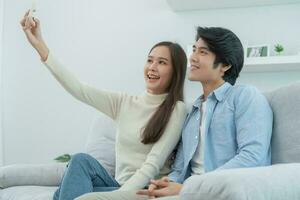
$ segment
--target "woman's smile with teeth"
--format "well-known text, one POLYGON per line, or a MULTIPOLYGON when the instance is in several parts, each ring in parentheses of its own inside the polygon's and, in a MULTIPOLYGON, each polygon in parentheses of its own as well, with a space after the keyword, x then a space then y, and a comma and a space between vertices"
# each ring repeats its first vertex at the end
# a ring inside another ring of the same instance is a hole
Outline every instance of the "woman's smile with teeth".
POLYGON ((152 74, 148 74, 148 78, 151 79, 159 79, 160 77, 156 75, 152 74))

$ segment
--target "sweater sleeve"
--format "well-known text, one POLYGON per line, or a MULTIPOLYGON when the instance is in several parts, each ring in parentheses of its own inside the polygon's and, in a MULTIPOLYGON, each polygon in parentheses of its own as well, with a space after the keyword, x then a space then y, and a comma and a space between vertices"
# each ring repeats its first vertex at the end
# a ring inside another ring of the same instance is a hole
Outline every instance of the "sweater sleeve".
POLYGON ((50 53, 47 59, 44 63, 53 75, 64 88, 73 96, 77 99, 95 108, 106 115, 115 120, 118 116, 121 108, 122 100, 124 95, 117 93, 96 89, 80 81, 70 72, 50 53))
POLYGON ((145 161, 142 165, 141 168, 136 171, 134 175, 125 182, 119 190, 125 191, 141 189, 148 185, 151 179, 155 178, 163 167, 168 157, 174 149, 177 144, 179 140, 181 135, 181 131, 186 114, 186 108, 184 103, 178 101, 172 114, 165 131, 160 139, 154 144, 145 161))

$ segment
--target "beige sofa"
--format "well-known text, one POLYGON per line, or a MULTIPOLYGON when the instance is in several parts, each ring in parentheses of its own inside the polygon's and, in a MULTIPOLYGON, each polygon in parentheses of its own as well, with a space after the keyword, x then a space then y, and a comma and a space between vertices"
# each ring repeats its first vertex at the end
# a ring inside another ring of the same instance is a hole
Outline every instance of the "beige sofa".
MULTIPOLYGON (((222 171, 208 173, 201 176, 195 176, 191 177, 185 181, 183 189, 180 194, 180 199, 193 200, 300 200, 300 82, 284 87, 267 94, 266 95, 272 108, 274 115, 274 125, 272 141, 272 166, 255 168, 226 170, 222 171)), ((0 200, 50 200, 63 174, 65 166, 60 164, 50 164, 48 165, 18 165, 8 166, 0 168, 0 200)), ((93 123, 91 133, 86 146, 86 152, 95 157, 113 174, 114 170, 114 137, 115 127, 112 121, 102 115, 93 123), (105 151, 105 155, 101 154, 105 151)))

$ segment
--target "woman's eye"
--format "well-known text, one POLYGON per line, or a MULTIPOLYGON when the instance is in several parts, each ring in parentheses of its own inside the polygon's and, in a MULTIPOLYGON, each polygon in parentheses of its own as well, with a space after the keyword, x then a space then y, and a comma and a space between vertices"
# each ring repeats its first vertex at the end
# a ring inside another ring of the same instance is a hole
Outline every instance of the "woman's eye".
POLYGON ((159 61, 159 64, 161 64, 165 65, 167 63, 163 61, 159 61))
POLYGON ((192 52, 196 52, 196 49, 194 48, 193 47, 192 52))
POLYGON ((147 63, 152 63, 153 62, 150 58, 149 60, 148 58, 147 63))

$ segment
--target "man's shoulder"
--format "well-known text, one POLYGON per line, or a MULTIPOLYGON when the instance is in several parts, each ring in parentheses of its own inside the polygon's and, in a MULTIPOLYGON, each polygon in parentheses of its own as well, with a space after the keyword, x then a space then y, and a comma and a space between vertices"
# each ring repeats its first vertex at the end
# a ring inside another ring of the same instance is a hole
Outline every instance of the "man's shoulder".
POLYGON ((259 100, 265 99, 264 95, 254 86, 250 85, 245 85, 239 84, 241 85, 236 85, 232 86, 230 90, 228 92, 226 99, 227 103, 228 103, 233 106, 239 104, 247 104, 251 102, 252 100, 257 99, 261 99, 259 100))
POLYGON ((232 86, 232 91, 237 94, 250 93, 248 94, 255 93, 259 94, 261 93, 255 86, 251 85, 241 84, 236 85, 232 86))
POLYGON ((230 95, 235 99, 251 98, 262 95, 262 94, 255 86, 249 85, 239 84, 241 85, 234 85, 231 90, 229 95, 230 95))
POLYGON ((232 99, 231 101, 231 105, 236 109, 241 110, 250 109, 268 110, 268 113, 271 109, 270 106, 266 97, 262 92, 255 87, 250 85, 238 85, 236 86, 235 87, 236 93, 232 99))

